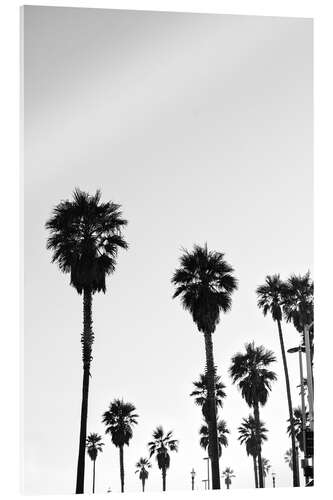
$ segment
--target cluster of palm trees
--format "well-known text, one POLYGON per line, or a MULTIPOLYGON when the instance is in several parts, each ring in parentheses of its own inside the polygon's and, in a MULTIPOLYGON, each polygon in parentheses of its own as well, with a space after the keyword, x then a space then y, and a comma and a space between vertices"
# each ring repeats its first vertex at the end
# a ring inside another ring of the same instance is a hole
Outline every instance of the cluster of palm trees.
MULTIPOLYGON (((49 234, 46 247, 53 251, 52 261, 57 263, 61 271, 70 274, 70 283, 83 298, 83 330, 81 335, 83 370, 82 395, 79 447, 76 484, 76 493, 84 493, 85 457, 86 448, 95 466, 96 457, 103 445, 99 436, 91 433, 87 440, 88 397, 94 335, 92 328, 92 304, 94 293, 106 290, 106 276, 112 274, 115 270, 119 250, 129 248, 122 233, 128 222, 123 218, 120 205, 110 202, 101 202, 100 190, 94 196, 75 188, 72 200, 61 201, 54 209, 52 215, 46 224, 49 234)), ((221 318, 221 314, 231 311, 233 293, 237 290, 238 283, 232 267, 225 259, 224 253, 208 250, 207 244, 203 246, 194 245, 193 250, 184 250, 171 280, 175 288, 173 298, 179 297, 185 310, 189 312, 198 330, 203 336, 206 362, 204 371, 191 394, 197 405, 201 406, 204 422, 200 430, 200 445, 207 450, 211 465, 212 489, 220 489, 220 477, 219 462, 223 447, 228 445, 227 435, 229 431, 225 421, 218 418, 218 410, 222 408, 225 392, 214 362, 213 335, 221 318)), ((297 331, 302 333, 307 355, 307 383, 309 414, 308 422, 313 432, 313 282, 308 272, 305 276, 292 275, 286 282, 282 281, 279 275, 267 276, 264 285, 257 287, 258 306, 265 316, 269 313, 277 326, 285 377, 289 424, 288 430, 291 440, 293 484, 299 486, 296 443, 298 437, 291 398, 290 384, 282 328, 282 321, 292 322, 297 331)), ((237 385, 243 398, 253 413, 243 421, 239 429, 239 440, 246 445, 247 454, 252 456, 255 476, 255 486, 263 488, 267 465, 261 453, 267 431, 260 419, 260 408, 266 404, 277 375, 269 368, 276 360, 274 353, 252 342, 245 344, 245 352, 239 352, 232 357, 229 373, 233 383, 237 385)), ((132 404, 115 399, 102 417, 114 445, 119 448, 120 464, 121 490, 125 490, 123 460, 124 446, 129 444, 138 417, 132 404)), ((155 455, 162 474, 164 491, 166 487, 166 473, 170 463, 169 451, 177 451, 178 441, 172 437, 172 432, 165 433, 160 425, 154 432, 152 441, 148 443, 150 456, 155 455)), ((143 489, 148 476, 149 460, 141 457, 136 466, 143 489)), ((228 488, 234 473, 229 470, 223 473, 228 488)), ((303 407, 301 427, 303 432, 306 425, 303 407)))

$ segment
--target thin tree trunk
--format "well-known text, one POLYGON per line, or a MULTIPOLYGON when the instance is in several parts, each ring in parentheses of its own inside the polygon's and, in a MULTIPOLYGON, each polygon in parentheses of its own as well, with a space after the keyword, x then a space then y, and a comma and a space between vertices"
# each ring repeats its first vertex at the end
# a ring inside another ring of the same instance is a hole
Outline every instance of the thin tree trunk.
POLYGON ((120 471, 121 489, 122 494, 124 491, 124 469, 123 452, 123 446, 122 444, 119 448, 120 467, 120 471))
POLYGON ((90 372, 91 350, 93 341, 92 322, 91 312, 92 308, 92 294, 90 288, 85 288, 83 295, 83 332, 81 336, 83 367, 82 399, 81 408, 80 437, 79 440, 79 450, 77 470, 76 489, 76 494, 84 494, 84 489, 85 462, 86 442, 86 433, 87 425, 88 405, 89 383, 90 372))
POLYGON ((258 479, 257 466, 256 457, 255 455, 251 456, 253 457, 254 475, 255 481, 255 488, 258 488, 258 479))
POLYGON ((205 333, 204 336, 205 340, 206 362, 207 388, 207 397, 209 405, 209 419, 208 423, 209 437, 209 445, 211 453, 212 488, 213 489, 220 489, 219 457, 218 443, 217 424, 215 393, 215 370, 213 352, 212 333, 205 333))
POLYGON ((142 482, 142 490, 144 493, 145 489, 145 480, 143 477, 142 482))
POLYGON ((166 491, 166 470, 164 466, 162 469, 162 475, 163 491, 166 491))
POLYGON ((264 486, 263 474, 262 461, 261 453, 260 432, 260 422, 259 407, 258 402, 255 402, 254 407, 254 415, 256 427, 256 438, 258 449, 258 461, 259 483, 259 488, 263 488, 264 486))
POLYGON ((93 463, 93 487, 92 492, 94 495, 95 491, 95 464, 96 460, 94 460, 93 463))
POLYGON ((280 320, 277 320, 279 336, 280 343, 283 362, 285 377, 287 395, 289 415, 291 436, 292 448, 292 458, 293 470, 292 468, 293 476, 293 486, 298 488, 299 484, 299 478, 297 470, 296 444, 295 441, 295 433, 293 413, 292 402, 291 397, 289 376, 286 357, 283 336, 282 331, 281 324, 280 320))

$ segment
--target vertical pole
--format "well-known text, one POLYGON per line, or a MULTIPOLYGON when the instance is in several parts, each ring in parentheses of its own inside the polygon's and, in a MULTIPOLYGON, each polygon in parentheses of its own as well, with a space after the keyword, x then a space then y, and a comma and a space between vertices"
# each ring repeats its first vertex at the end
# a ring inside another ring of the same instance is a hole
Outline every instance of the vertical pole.
POLYGON ((308 397, 309 407, 309 415, 310 427, 313 432, 314 423, 313 400, 313 385, 312 380, 313 380, 312 376, 311 355, 310 350, 309 329, 309 325, 304 325, 304 334, 306 354, 307 374, 308 397))
POLYGON ((207 488, 209 491, 210 487, 210 476, 209 472, 210 464, 210 459, 208 455, 207 460, 207 484, 208 488, 207 488))
MULTIPOLYGON (((302 357, 302 353, 301 344, 299 347, 299 362, 300 374, 301 396, 302 419, 302 439, 303 445, 304 461, 305 466, 306 464, 307 455, 306 444, 306 413, 305 400, 304 381, 303 366, 302 357)), ((308 477, 306 473, 305 474, 306 469, 304 469, 305 484, 309 483, 308 482, 308 477)))

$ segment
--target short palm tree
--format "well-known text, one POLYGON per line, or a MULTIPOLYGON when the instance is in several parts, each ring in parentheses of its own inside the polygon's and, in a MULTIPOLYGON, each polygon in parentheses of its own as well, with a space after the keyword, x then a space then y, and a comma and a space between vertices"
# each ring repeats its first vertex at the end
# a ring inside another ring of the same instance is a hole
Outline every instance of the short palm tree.
POLYGON ((230 311, 232 302, 232 293, 237 289, 237 282, 233 274, 233 269, 226 261, 222 252, 208 251, 207 244, 202 247, 195 245, 192 251, 184 250, 183 254, 180 259, 180 266, 175 272, 172 278, 172 282, 176 288, 173 298, 180 296, 182 304, 185 310, 189 311, 199 331, 204 335, 206 359, 207 395, 209 407, 206 413, 206 420, 208 424, 212 455, 211 463, 212 473, 212 483, 213 489, 220 489, 219 459, 218 454, 217 421, 215 398, 215 379, 216 371, 214 363, 212 336, 220 319, 220 313, 230 311))
MULTIPOLYGON (((195 403, 202 408, 202 412, 205 419, 207 422, 208 410, 208 389, 207 376, 204 374, 200 374, 198 381, 192 382, 195 388, 190 395, 195 398, 195 403)), ((226 396, 224 390, 226 386, 222 383, 220 376, 215 375, 215 402, 216 408, 220 407, 221 409, 223 406, 223 400, 226 396)))
POLYGON ((243 418, 242 422, 239 428, 238 427, 239 436, 238 438, 241 444, 245 444, 247 455, 251 455, 253 460, 255 487, 258 488, 258 480, 257 459, 260 449, 264 441, 267 441, 267 430, 264 425, 264 423, 260 420, 259 429, 259 447, 257 443, 256 432, 256 423, 254 417, 250 414, 247 418, 243 418))
POLYGON ((271 465, 268 459, 263 457, 262 458, 262 463, 263 469, 264 481, 265 483, 265 480, 268 475, 271 468, 271 465))
POLYGON ((158 426, 153 432, 152 436, 154 440, 148 443, 150 458, 155 454, 159 469, 162 471, 162 487, 163 491, 166 491, 166 476, 167 470, 170 466, 170 458, 169 451, 178 451, 178 440, 174 439, 172 435, 172 430, 165 434, 164 430, 162 426, 158 426))
POLYGON ((236 477, 233 470, 229 467, 225 467, 227 468, 222 472, 222 476, 225 478, 225 482, 227 489, 229 489, 232 482, 231 479, 232 478, 236 477))
POLYGON ((292 450, 291 448, 287 450, 284 456, 284 460, 286 464, 287 463, 291 470, 293 470, 293 465, 292 450))
POLYGON ((106 434, 110 434, 112 442, 115 446, 119 448, 120 470, 121 492, 124 492, 124 463, 123 456, 125 443, 128 447, 130 439, 133 437, 133 426, 137 424, 138 415, 134 413, 136 409, 134 405, 130 403, 126 403, 122 400, 118 399, 114 399, 110 404, 108 410, 104 413, 102 422, 106 425, 106 434))
POLYGON ((101 194, 98 190, 95 195, 91 195, 75 188, 72 201, 61 201, 54 209, 51 217, 45 224, 50 233, 47 243, 47 248, 53 251, 52 262, 56 262, 62 272, 70 274, 70 283, 80 295, 83 294, 83 331, 81 335, 83 370, 83 378, 81 412, 79 447, 76 486, 76 493, 84 493, 85 451, 86 441, 90 368, 92 356, 92 347, 94 336, 92 329, 92 297, 95 292, 106 291, 105 277, 115 271, 117 254, 119 248, 127 249, 127 244, 122 235, 121 229, 128 223, 122 217, 120 206, 111 202, 101 203, 101 194))
POLYGON ((142 484, 142 490, 144 493, 145 489, 145 483, 148 478, 149 474, 148 469, 151 468, 151 464, 147 458, 144 458, 142 456, 136 464, 136 469, 135 473, 139 473, 139 479, 141 480, 142 484))
POLYGON ((233 383, 237 383, 242 395, 249 407, 253 407, 256 430, 256 436, 258 447, 259 488, 264 488, 261 454, 260 437, 260 424, 259 405, 264 406, 267 401, 272 382, 276 380, 276 374, 268 368, 271 363, 277 361, 273 352, 264 348, 264 346, 255 346, 254 342, 245 344, 245 354, 239 353, 233 356, 231 366, 229 370, 233 383))
POLYGON ((103 451, 102 446, 103 448, 104 444, 101 440, 102 440, 102 437, 96 433, 92 433, 88 435, 86 442, 87 452, 89 456, 93 462, 93 482, 92 493, 95 493, 95 465, 98 454, 98 453, 103 451))
POLYGON ((291 425, 291 441, 293 453, 293 486, 299 486, 299 478, 297 474, 297 469, 296 465, 297 461, 295 437, 292 408, 292 404, 290 386, 289 375, 286 356, 283 336, 281 324, 282 318, 282 309, 286 295, 286 285, 283 283, 278 274, 271 276, 267 276, 264 285, 258 287, 256 291, 258 299, 258 306, 263 312, 265 317, 269 312, 272 317, 273 321, 277 323, 280 344, 284 370, 289 417, 291 425))
MULTIPOLYGON (((222 454, 222 447, 228 447, 228 438, 227 436, 230 432, 225 421, 226 420, 218 420, 217 424, 218 436, 218 446, 219 458, 222 454)), ((199 431, 200 437, 200 445, 203 449, 208 450, 208 455, 211 459, 211 450, 209 444, 209 430, 207 425, 202 425, 199 431)))

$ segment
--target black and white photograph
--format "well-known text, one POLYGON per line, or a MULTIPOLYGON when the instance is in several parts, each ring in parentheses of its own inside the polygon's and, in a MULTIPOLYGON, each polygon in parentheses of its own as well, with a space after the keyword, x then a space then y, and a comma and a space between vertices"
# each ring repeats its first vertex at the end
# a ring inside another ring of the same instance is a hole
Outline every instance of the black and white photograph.
POLYGON ((24 299, 22 379, 21 490, 24 495, 107 494, 222 490, 314 487, 314 374, 316 367, 314 352, 313 189, 313 18, 42 6, 21 6, 21 54, 23 161, 24 299))

